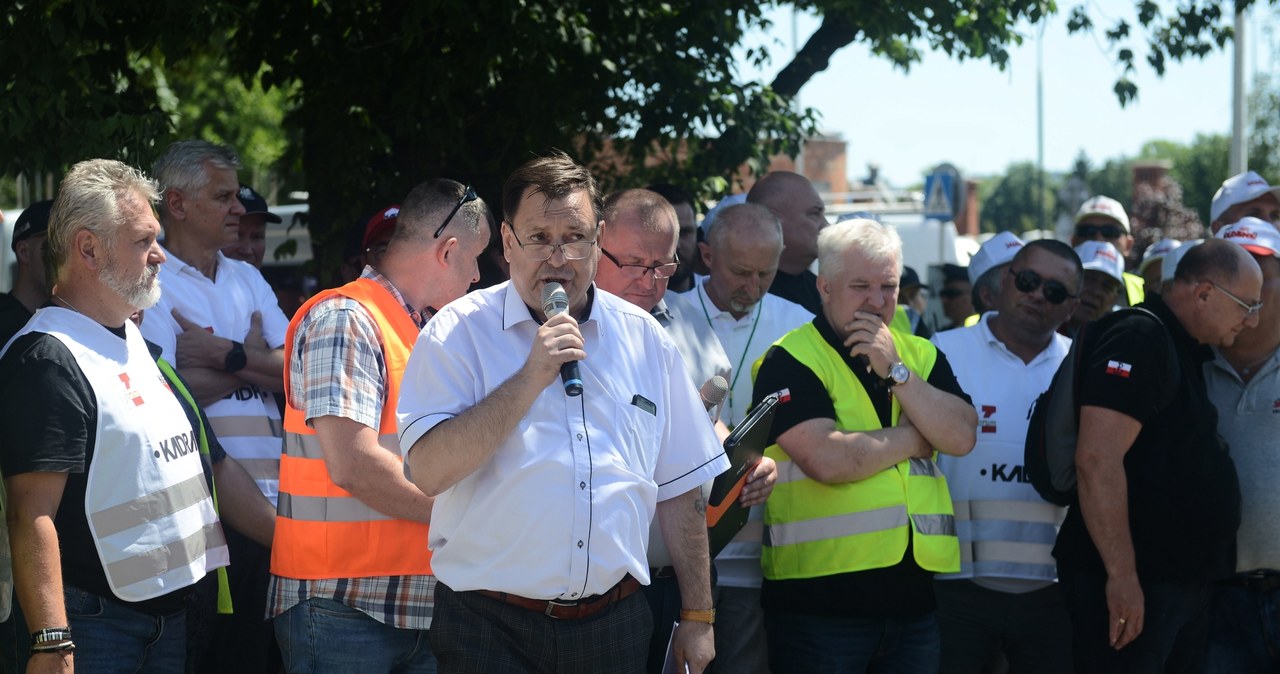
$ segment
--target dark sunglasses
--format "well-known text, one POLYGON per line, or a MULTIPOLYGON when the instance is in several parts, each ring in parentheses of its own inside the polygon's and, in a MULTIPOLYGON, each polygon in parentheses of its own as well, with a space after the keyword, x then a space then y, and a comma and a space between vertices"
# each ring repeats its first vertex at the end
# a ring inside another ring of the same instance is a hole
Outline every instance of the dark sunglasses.
POLYGON ((1051 304, 1058 305, 1074 297, 1060 281, 1043 279, 1038 273, 1028 269, 1017 271, 1010 268, 1009 272, 1013 275, 1015 288, 1019 291, 1025 293, 1032 293, 1043 286, 1043 298, 1051 304))
POLYGON ((467 184, 461 197, 434 233, 433 238, 438 238, 454 216, 460 209, 465 204, 478 199, 477 195, 471 186, 467 184))
POLYGON ((1100 235, 1107 240, 1115 240, 1120 238, 1124 233, 1123 228, 1118 225, 1112 224, 1104 224, 1100 225, 1090 224, 1082 224, 1075 227, 1075 233, 1078 238, 1091 240, 1100 235))

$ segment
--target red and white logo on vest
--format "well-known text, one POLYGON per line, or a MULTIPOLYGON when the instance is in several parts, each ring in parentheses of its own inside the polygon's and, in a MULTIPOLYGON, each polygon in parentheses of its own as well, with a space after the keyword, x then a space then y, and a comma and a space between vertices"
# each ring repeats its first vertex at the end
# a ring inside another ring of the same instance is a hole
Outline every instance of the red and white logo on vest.
POLYGON ((1106 374, 1116 376, 1122 378, 1129 378, 1131 373, 1132 365, 1124 362, 1113 360, 1109 360, 1105 371, 1106 374))
POLYGON ((997 428, 996 420, 993 417, 997 410, 996 406, 992 405, 981 405, 982 416, 979 420, 979 425, 980 433, 997 433, 997 428))
POLYGON ((130 399, 134 404, 136 406, 142 406, 145 402, 137 389, 131 386, 129 375, 125 372, 122 372, 118 375, 126 390, 126 397, 130 399))

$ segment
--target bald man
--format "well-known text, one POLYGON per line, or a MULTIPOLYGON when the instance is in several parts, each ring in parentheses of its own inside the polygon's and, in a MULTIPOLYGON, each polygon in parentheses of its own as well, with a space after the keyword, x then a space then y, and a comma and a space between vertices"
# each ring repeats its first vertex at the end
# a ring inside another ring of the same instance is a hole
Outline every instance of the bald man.
POLYGON ((817 235, 826 224, 824 203, 808 179, 796 173, 785 171, 776 171, 768 174, 755 184, 748 194, 747 203, 764 206, 780 220, 784 246, 779 261, 776 276, 769 288, 770 293, 799 304, 812 314, 820 313, 821 302, 816 283, 816 276, 809 268, 817 258, 817 235))

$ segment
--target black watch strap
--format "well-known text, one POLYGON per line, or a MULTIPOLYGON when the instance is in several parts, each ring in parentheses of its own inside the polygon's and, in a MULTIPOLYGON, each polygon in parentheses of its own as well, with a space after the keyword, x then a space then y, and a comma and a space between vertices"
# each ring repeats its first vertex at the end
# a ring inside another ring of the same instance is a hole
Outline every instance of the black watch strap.
POLYGON ((225 357, 224 366, 224 370, 230 373, 237 372, 242 369, 247 365, 247 355, 245 351, 243 343, 233 340, 231 349, 225 357))

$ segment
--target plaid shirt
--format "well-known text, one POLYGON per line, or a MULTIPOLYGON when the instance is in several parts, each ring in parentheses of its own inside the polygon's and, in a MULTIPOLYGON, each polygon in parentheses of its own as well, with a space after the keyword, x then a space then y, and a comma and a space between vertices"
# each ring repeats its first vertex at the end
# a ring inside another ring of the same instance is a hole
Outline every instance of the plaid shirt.
MULTIPOLYGON (((290 370, 289 401, 302 409, 307 420, 325 416, 342 416, 377 430, 386 397, 386 368, 380 344, 379 329, 358 301, 341 296, 336 296, 317 303, 303 319, 295 335, 290 370)), ((309 598, 332 599, 365 613, 381 623, 404 629, 428 629, 431 619, 436 578, 429 575, 393 576, 305 580, 280 577, 272 574, 270 582, 267 618, 277 616, 309 598)), ((366 267, 360 277, 378 282, 396 298, 420 327, 424 322, 419 312, 405 303, 402 295, 386 278, 371 267, 366 267)))

